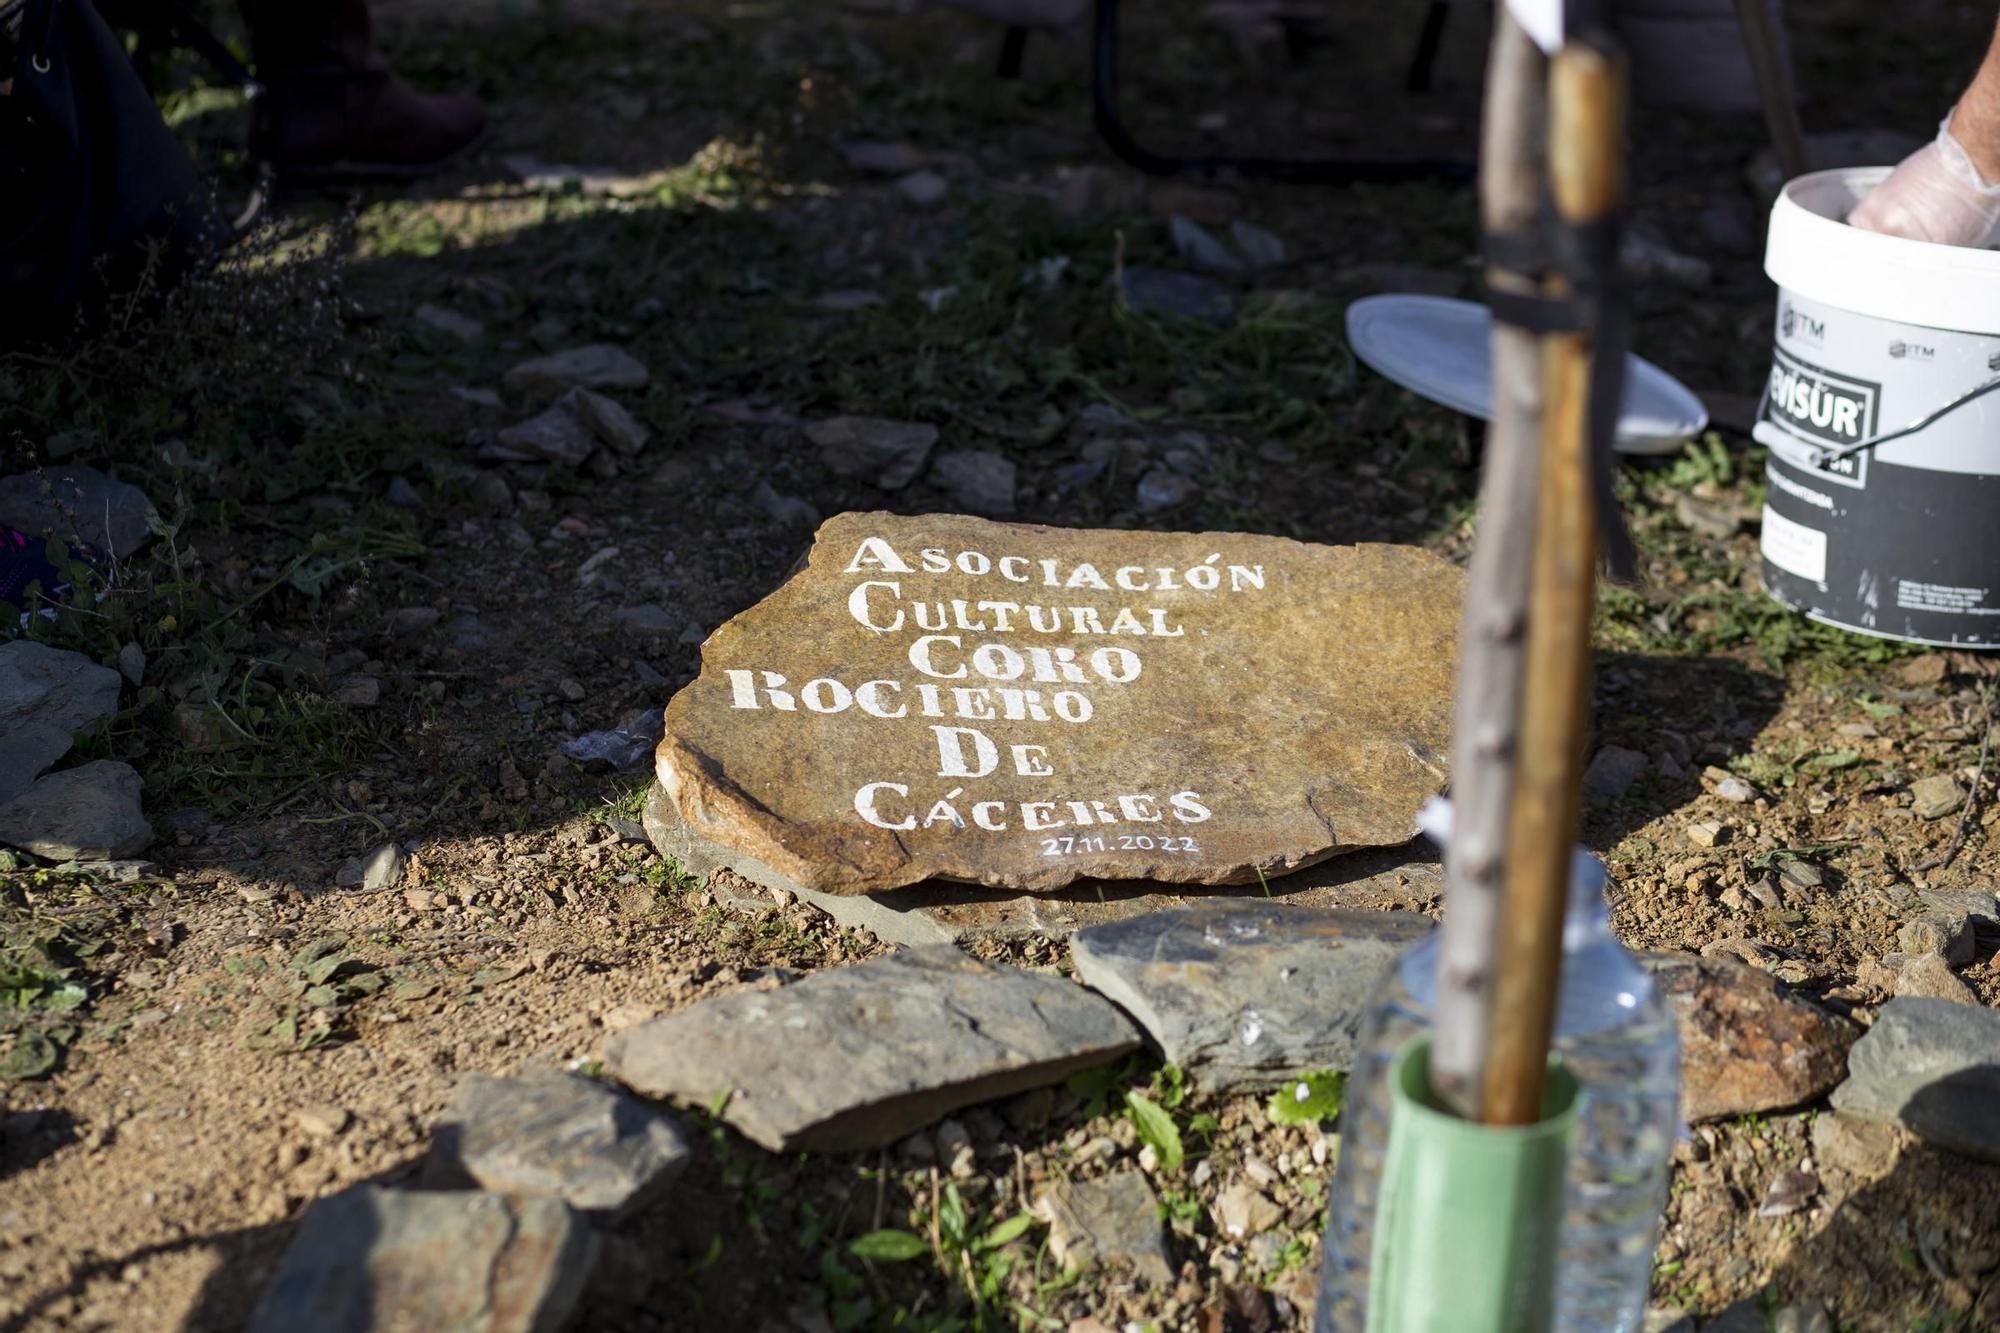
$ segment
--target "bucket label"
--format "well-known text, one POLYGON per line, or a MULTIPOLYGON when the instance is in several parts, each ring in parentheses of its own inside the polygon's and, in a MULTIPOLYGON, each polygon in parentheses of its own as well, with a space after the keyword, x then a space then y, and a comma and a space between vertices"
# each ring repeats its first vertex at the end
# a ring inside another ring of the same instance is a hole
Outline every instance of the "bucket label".
MULTIPOLYGON (((1774 347, 1767 397, 1769 418, 1813 447, 1795 461, 1807 465, 1818 448, 1855 444, 1878 432, 1881 383, 1829 371, 1774 347)), ((1858 485, 1865 483, 1865 461, 1858 455, 1815 469, 1831 479, 1858 485)))
POLYGON ((1827 537, 1825 532, 1787 518, 1767 505, 1763 513, 1761 550, 1766 560, 1781 569, 1816 584, 1824 584, 1826 572, 1827 537))

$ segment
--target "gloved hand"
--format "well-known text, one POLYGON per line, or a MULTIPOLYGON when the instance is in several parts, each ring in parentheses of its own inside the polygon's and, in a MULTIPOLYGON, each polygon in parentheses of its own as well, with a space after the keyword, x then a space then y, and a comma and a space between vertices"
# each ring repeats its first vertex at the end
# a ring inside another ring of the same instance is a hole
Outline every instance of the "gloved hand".
POLYGON ((1946 116, 1934 141, 1909 156, 1853 210, 1848 220, 1851 225, 1873 231, 1946 245, 1980 248, 1991 244, 2000 230, 2000 183, 1986 181, 1959 142, 1950 134, 1951 116, 1946 116))

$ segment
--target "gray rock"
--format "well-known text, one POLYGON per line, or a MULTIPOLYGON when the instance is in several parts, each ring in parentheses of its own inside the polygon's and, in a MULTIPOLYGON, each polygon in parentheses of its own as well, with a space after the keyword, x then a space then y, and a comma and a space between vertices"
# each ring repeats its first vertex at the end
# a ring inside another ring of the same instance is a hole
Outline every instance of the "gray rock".
POLYGON ((26 721, 0 733, 0 806, 11 801, 29 789, 38 777, 70 750, 73 741, 68 730, 26 721))
POLYGON ((1913 812, 1921 819, 1938 819, 1957 812, 1967 799, 1965 789, 1950 775, 1938 774, 1921 779, 1910 786, 1913 812))
POLYGON ((773 1151, 843 1151, 886 1146, 954 1109, 1060 1081, 1071 1072, 1109 1062, 1138 1045, 1138 1034, 1109 1002, 1061 978, 988 964, 946 947, 929 947, 857 965, 818 972, 782 990, 726 994, 620 1032, 606 1041, 606 1070, 642 1094, 711 1107, 727 1096, 719 1116, 750 1139, 773 1151))
POLYGON ((1769 1333, 1769 1326, 1766 1320, 1762 1304, 1757 1298, 1751 1298, 1736 1302, 1725 1309, 1712 1320, 1702 1325, 1703 1333, 1769 1333))
POLYGON ((496 391, 483 387, 471 387, 454 385, 447 390, 453 398, 468 405, 489 411, 504 411, 504 401, 496 391))
POLYGON ((1012 514, 1016 506, 1016 468, 1014 462, 992 451, 972 450, 949 452, 939 455, 932 467, 931 480, 967 511, 988 517, 1004 517, 1012 514))
POLYGON ((1218 282, 1195 275, 1144 266, 1128 266, 1123 269, 1120 292, 1126 303, 1143 310, 1176 317, 1202 320, 1218 325, 1227 324, 1234 314, 1235 300, 1229 289, 1218 282))
POLYGON ((580 386, 563 395, 556 405, 574 415, 599 442, 624 455, 635 455, 649 442, 650 432, 620 403, 580 386))
POLYGON ((1157 514, 1176 508, 1190 500, 1196 491, 1196 485, 1186 476, 1168 467, 1153 467, 1139 481, 1135 489, 1135 506, 1141 514, 1157 514))
POLYGON ((1648 773, 1651 763, 1643 753, 1619 746, 1605 746, 1594 755, 1583 775, 1582 784, 1587 799, 1593 801, 1608 801, 1623 795, 1648 773))
POLYGON ((683 622, 656 604, 646 603, 617 609, 612 614, 613 620, 622 628, 638 637, 652 639, 662 639, 677 634, 683 622))
POLYGON ((648 738, 631 734, 622 729, 584 733, 560 743, 559 748, 564 756, 586 767, 597 765, 622 773, 635 773, 648 768, 658 737, 648 738))
POLYGON ((52 648, 32 640, 17 639, 0 646, 0 735, 28 722, 69 736, 88 731, 117 712, 120 689, 119 673, 75 652, 52 648))
POLYGON ((1903 1140, 1903 1133, 1898 1126, 1851 1115, 1824 1113, 1814 1117, 1812 1128, 1812 1150, 1814 1160, 1822 1170, 1834 1170, 1867 1182, 1885 1177, 1895 1165, 1903 1140))
POLYGON ((1133 1169, 1086 1181, 1058 1181, 1041 1192, 1034 1209, 1049 1224, 1050 1255, 1061 1269, 1087 1271, 1102 1265, 1130 1267, 1142 1281, 1156 1286, 1172 1283, 1173 1273, 1160 1220, 1158 1199, 1144 1175, 1133 1169))
POLYGON ((388 842, 373 849, 363 861, 361 886, 365 891, 379 892, 396 886, 402 881, 408 857, 396 843, 388 842))
POLYGON ((1930 909, 1951 913, 1963 913, 1971 917, 1989 922, 2000 923, 2000 900, 1990 887, 1966 886, 1928 887, 1917 890, 1920 900, 1930 909))
POLYGON ((131 555, 149 539, 159 518, 143 492, 88 466, 65 464, 0 479, 0 522, 30 534, 87 546, 119 560, 131 555))
POLYGON ((154 833, 141 812, 141 777, 123 762, 99 760, 39 778, 27 791, 0 807, 0 842, 51 860, 115 860, 135 855, 151 843, 154 833))
POLYGON ((541 458, 574 466, 582 464, 598 447, 598 439, 585 422, 566 406, 559 404, 531 418, 500 430, 495 439, 502 449, 523 457, 541 458))
POLYGON ((1976 947, 1975 933, 1969 916, 1964 912, 1932 911, 1904 924, 1898 932, 1898 942, 1903 952, 1914 954, 1933 953, 1952 967, 1960 967, 1972 961, 1976 947))
POLYGON ((392 636, 399 637, 411 637, 422 634, 436 626, 441 618, 441 613, 437 608, 428 606, 408 606, 396 608, 386 618, 386 626, 392 636))
POLYGON ((1772 1314, 1769 1327, 1771 1333, 1834 1333, 1834 1323, 1824 1307, 1817 1302, 1810 1301, 1782 1306, 1772 1314))
POLYGON ((949 184, 941 174, 929 169, 920 169, 899 178, 895 183, 896 190, 907 203, 917 209, 928 210, 942 206, 949 194, 949 184))
POLYGON ((415 321, 427 328, 446 335, 462 343, 473 344, 483 340, 486 332, 485 326, 482 322, 445 307, 427 303, 418 306, 413 314, 415 321))
POLYGON ((1175 215, 1169 219, 1170 238, 1179 256, 1193 267, 1208 272, 1239 273, 1245 270, 1245 263, 1218 239, 1198 224, 1180 215, 1175 215))
POLYGON ((566 1205, 553 1197, 513 1199, 486 1193, 392 1191, 364 1184, 312 1203, 248 1324, 249 1333, 371 1333, 375 1330, 451 1329, 456 1333, 552 1333, 568 1322, 598 1256, 596 1236, 566 1205))
POLYGON ((1718 798, 1731 803, 1744 804, 1754 801, 1757 794, 1755 788, 1742 778, 1732 775, 1727 775, 1716 782, 1714 793, 1718 798))
POLYGON ((145 653, 137 642, 127 642, 121 649, 117 659, 119 672, 130 683, 135 686, 143 684, 148 659, 145 653))
POLYGON ((760 479, 751 493, 751 501, 760 512, 777 524, 790 528, 814 527, 821 521, 819 511, 810 503, 801 498, 776 491, 768 481, 760 479))
POLYGON ((1988 1161, 2000 1161, 2000 1074, 2000 1011, 1925 998, 1893 998, 1880 1009, 1873 1027, 1848 1051, 1848 1078, 1831 1093, 1832 1105, 1842 1113, 1895 1124, 1943 1147, 1988 1161))
POLYGON ((1071 937, 1071 953, 1079 978, 1130 1013, 1171 1063, 1179 1065, 1203 1088, 1220 1091, 1270 1088, 1315 1069, 1350 1067, 1357 1023, 1389 962, 1430 930, 1431 922, 1415 913, 1300 908, 1280 903, 1238 901, 1196 906, 1090 927, 1071 937))
POLYGON ((472 482, 470 490, 472 501, 482 509, 494 514, 507 514, 512 512, 514 505, 513 491, 505 479, 496 472, 480 472, 472 482))
POLYGON ((650 383, 650 372, 621 347, 599 344, 565 350, 520 363, 507 372, 503 381, 508 389, 523 393, 558 392, 575 387, 595 389, 640 389, 650 383))
POLYGON ((867 480, 884 491, 900 490, 919 474, 939 436, 937 428, 926 423, 896 421, 870 417, 840 416, 809 424, 805 429, 806 437, 820 449, 821 461, 836 475, 867 480))
POLYGON ((550 1195, 597 1219, 615 1222, 658 1198, 687 1166, 691 1150, 669 1117, 618 1091, 562 1072, 505 1079, 474 1073, 460 1082, 434 1136, 425 1182, 451 1188, 466 1183, 507 1195, 550 1195))
POLYGON ((1268 268, 1283 264, 1288 256, 1284 240, 1272 232, 1240 220, 1231 221, 1230 238, 1239 253, 1255 268, 1268 268))
POLYGON ((1978 998, 1966 983, 1956 976, 1942 957, 1934 953, 1901 956, 1900 965, 1895 967, 1891 990, 1895 996, 1925 998, 1975 1006, 1979 1004, 1978 998))

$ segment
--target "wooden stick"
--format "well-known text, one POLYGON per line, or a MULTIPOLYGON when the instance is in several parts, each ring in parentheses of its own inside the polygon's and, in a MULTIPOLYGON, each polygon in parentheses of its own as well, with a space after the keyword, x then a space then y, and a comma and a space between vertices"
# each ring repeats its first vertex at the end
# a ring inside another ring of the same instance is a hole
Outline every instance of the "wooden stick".
POLYGON ((1789 181, 1811 169, 1794 87, 1781 50, 1779 31, 1772 12, 1772 0, 1737 0, 1739 24, 1758 91, 1772 145, 1784 179, 1789 181))
MULTIPOLYGON (((1542 347, 1538 334, 1497 322, 1492 335, 1494 414, 1487 433, 1476 542, 1472 553, 1462 622, 1452 759, 1453 832, 1445 854, 1446 904, 1442 930, 1431 1075, 1434 1091, 1463 1118, 1477 1119, 1485 1070, 1503 865, 1513 790, 1530 565, 1534 543, 1537 463, 1541 437, 1542 347)), ((1479 186, 1482 224, 1489 233, 1508 235, 1532 231, 1545 182, 1547 59, 1502 6, 1498 12, 1488 65, 1479 186)), ((1489 267, 1487 278, 1492 287, 1534 296, 1538 278, 1489 267)))
MULTIPOLYGON (((1578 830, 1583 747, 1589 707, 1590 644, 1596 553, 1590 414, 1593 339, 1587 332, 1561 332, 1545 336, 1545 409, 1536 541, 1532 572, 1516 800, 1509 826, 1501 937, 1481 1119, 1490 1124, 1528 1125, 1540 1120, 1559 979, 1571 849, 1578 830)), ((1623 198, 1625 75, 1621 59, 1573 39, 1550 61, 1550 178, 1558 214, 1571 227, 1587 227, 1614 218, 1623 198)))

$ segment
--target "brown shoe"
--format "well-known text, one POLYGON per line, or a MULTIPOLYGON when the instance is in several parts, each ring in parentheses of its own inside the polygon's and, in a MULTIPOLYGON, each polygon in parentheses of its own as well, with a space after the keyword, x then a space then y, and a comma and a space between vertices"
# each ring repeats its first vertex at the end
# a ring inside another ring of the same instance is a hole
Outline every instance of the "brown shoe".
POLYGON ((366 0, 240 0, 266 96, 261 107, 263 146, 282 178, 300 182, 366 178, 415 179, 445 168, 483 141, 488 127, 483 104, 468 94, 420 94, 393 74, 375 47, 366 0))

